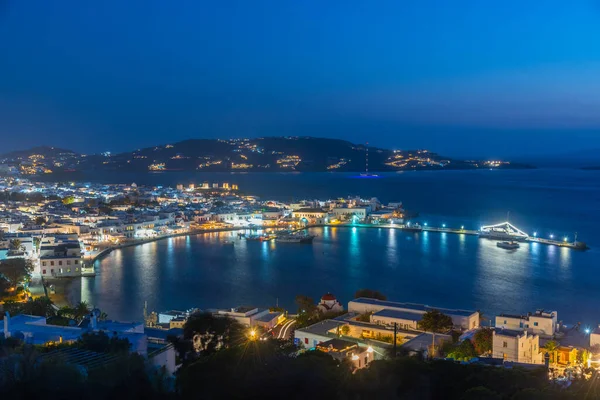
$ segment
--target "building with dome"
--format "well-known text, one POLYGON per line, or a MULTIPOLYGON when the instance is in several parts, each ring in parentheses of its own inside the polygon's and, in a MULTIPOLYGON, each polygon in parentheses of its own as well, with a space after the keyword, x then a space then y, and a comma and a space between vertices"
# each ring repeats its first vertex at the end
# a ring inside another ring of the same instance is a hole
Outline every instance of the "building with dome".
POLYGON ((326 294, 322 296, 320 301, 317 307, 318 311, 322 313, 336 313, 344 311, 343 305, 338 301, 334 295, 330 293, 326 293, 326 294))

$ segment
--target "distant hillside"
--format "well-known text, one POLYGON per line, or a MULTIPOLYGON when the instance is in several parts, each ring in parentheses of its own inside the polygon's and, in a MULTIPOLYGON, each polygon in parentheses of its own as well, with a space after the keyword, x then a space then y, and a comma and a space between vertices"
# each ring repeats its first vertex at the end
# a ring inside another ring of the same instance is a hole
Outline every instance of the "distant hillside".
POLYGON ((47 146, 39 146, 24 150, 14 151, 0 155, 0 161, 10 160, 27 159, 31 158, 33 156, 39 155, 45 158, 53 158, 67 156, 78 156, 78 154, 70 150, 59 148, 47 146))
POLYGON ((35 154, 43 154, 43 159, 34 160, 39 164, 43 162, 48 169, 51 164, 70 170, 171 171, 181 170, 220 171, 333 171, 360 172, 365 171, 368 157, 369 171, 428 170, 494 168, 528 168, 528 165, 473 160, 465 161, 448 158, 426 150, 412 150, 396 151, 373 147, 368 148, 363 144, 354 144, 345 140, 307 137, 266 137, 254 139, 193 139, 116 154, 79 155, 68 150, 44 147, 18 152, 13 152, 3 156, 5 161, 11 163, 29 163, 35 154), (59 163, 52 163, 58 159, 59 163))

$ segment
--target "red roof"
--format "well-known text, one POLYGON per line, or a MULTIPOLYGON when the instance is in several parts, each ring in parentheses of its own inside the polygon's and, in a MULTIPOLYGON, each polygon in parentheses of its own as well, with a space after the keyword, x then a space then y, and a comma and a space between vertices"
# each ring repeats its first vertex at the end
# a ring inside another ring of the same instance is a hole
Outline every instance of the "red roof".
POLYGON ((323 301, 329 301, 336 300, 336 298, 333 294, 329 293, 324 294, 321 299, 323 301))

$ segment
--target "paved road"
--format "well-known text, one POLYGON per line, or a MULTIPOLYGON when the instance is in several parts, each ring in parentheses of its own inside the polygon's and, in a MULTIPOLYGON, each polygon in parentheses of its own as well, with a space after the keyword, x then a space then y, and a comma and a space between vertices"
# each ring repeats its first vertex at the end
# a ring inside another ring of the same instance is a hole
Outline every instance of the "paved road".
POLYGON ((297 322, 293 319, 288 319, 290 320, 287 320, 282 324, 276 327, 273 331, 273 337, 276 339, 283 339, 285 340, 290 339, 292 331, 292 327, 295 322, 297 322))

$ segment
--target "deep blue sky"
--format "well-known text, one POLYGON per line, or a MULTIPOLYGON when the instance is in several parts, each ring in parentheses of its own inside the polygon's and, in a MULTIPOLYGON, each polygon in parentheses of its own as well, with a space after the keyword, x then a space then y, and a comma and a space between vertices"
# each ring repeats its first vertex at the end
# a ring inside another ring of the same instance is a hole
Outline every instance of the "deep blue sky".
POLYGON ((232 1, 84 0, 38 1, 0 0, 0 143, 5 151, 40 144, 62 146, 85 152, 120 151, 189 138, 217 138, 274 135, 305 135, 335 137, 393 148, 427 148, 449 155, 506 156, 551 153, 600 147, 600 3, 594 0, 568 1, 394 0, 388 1, 314 0, 232 1))

